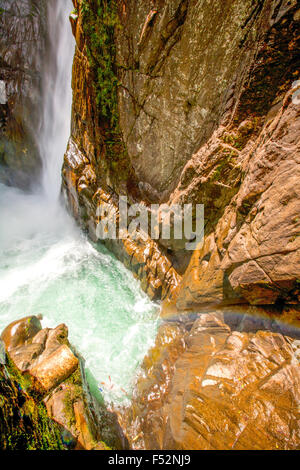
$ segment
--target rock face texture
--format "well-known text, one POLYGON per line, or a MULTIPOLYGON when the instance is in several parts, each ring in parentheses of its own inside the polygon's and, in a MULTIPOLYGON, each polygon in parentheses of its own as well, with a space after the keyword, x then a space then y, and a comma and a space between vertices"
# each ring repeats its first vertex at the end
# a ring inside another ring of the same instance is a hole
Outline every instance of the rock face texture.
MULTIPOLYGON (((68 331, 66 325, 59 325, 56 329, 42 328, 38 317, 27 317, 11 324, 3 332, 1 337, 8 354, 9 360, 17 375, 16 381, 22 385, 37 407, 42 407, 46 421, 53 425, 58 432, 59 439, 57 448, 63 448, 80 450, 105 450, 109 448, 123 449, 126 445, 115 415, 107 411, 103 404, 98 402, 90 393, 85 376, 83 359, 74 351, 68 341, 68 331)), ((7 438, 12 430, 9 426, 3 431, 7 438)), ((5 408, 3 414, 5 423, 7 419, 5 408)), ((19 406, 16 402, 10 406, 19 406)), ((18 442, 14 448, 19 448, 18 442)), ((41 448, 37 442, 37 449, 41 448)), ((5 388, 11 385, 5 384, 5 388)))
MULTIPOLYGON (((203 302, 241 302, 246 301, 252 304, 274 304, 283 300, 291 304, 299 304, 299 219, 300 199, 296 181, 299 179, 300 133, 300 107, 292 102, 293 91, 289 91, 277 106, 278 112, 274 111, 275 116, 268 119, 262 131, 256 140, 250 144, 244 160, 241 164, 245 175, 238 193, 226 208, 223 216, 218 223, 214 232, 208 236, 202 248, 194 252, 189 266, 185 274, 178 300, 178 307, 186 307, 203 302)), ((200 178, 197 186, 201 188, 200 178)), ((178 197, 186 197, 183 193, 178 197)))
POLYGON ((184 165, 198 148, 207 141, 225 109, 227 95, 234 80, 237 94, 241 84, 242 76, 249 65, 254 49, 254 43, 263 33, 266 27, 265 21, 273 12, 271 2, 261 2, 260 6, 254 6, 252 0, 241 2, 197 2, 185 0, 145 2, 132 0, 124 2, 121 20, 123 27, 118 35, 117 46, 117 63, 120 68, 120 86, 119 93, 120 121, 129 156, 140 182, 140 187, 149 193, 153 192, 157 199, 166 201, 171 191, 175 188, 184 165))
POLYGON ((270 320, 255 320, 253 316, 229 315, 217 312, 201 315, 189 325, 184 333, 184 324, 165 324, 161 327, 155 346, 144 360, 143 373, 137 382, 136 395, 128 418, 130 439, 134 448, 188 450, 193 449, 212 450, 299 449, 300 444, 299 407, 300 355, 298 330, 298 339, 283 335, 278 324, 275 332, 268 331, 270 320))
POLYGON ((0 181, 22 187, 27 188, 34 179, 38 177, 41 163, 35 134, 39 126, 39 122, 42 92, 41 87, 41 79, 46 48, 46 2, 42 0, 1 0, 0 26, 1 30, 0 47, 0 181))
POLYGON ((198 308, 202 305, 225 305, 238 303, 292 305, 299 303, 299 196, 296 183, 299 170, 299 104, 297 100, 299 71, 299 2, 270 0, 258 2, 206 2, 158 0, 154 2, 124 0, 112 3, 76 0, 71 22, 77 45, 73 73, 73 107, 72 132, 63 168, 63 186, 71 210, 96 242, 97 210, 108 202, 116 207, 119 194, 128 195, 128 201, 141 203, 150 209, 150 203, 167 203, 170 208, 173 204, 200 203, 205 205, 205 242, 193 253, 185 250, 185 240, 164 240, 160 233, 158 241, 142 243, 113 241, 109 246, 135 273, 142 281, 142 287, 153 297, 167 299, 181 309, 198 308), (142 261, 142 265, 132 256, 132 247, 142 261))
POLYGON ((1 434, 0 450, 64 450, 59 425, 49 418, 45 406, 41 403, 37 403, 27 392, 26 385, 22 377, 14 367, 12 363, 7 363, 6 365, 0 364, 0 436, 1 434))
MULTIPOLYGON (((177 273, 169 259, 160 249, 157 243, 147 236, 137 231, 134 239, 127 231, 122 239, 108 239, 103 241, 106 245, 133 273, 141 282, 142 287, 152 300, 175 298, 181 281, 181 276, 177 273)), ((64 189, 73 213, 82 227, 87 230, 91 239, 96 243, 99 239, 97 233, 98 214, 99 210, 105 211, 109 219, 118 218, 118 199, 111 193, 97 187, 95 174, 87 159, 72 140, 70 140, 64 164, 64 189)))
POLYGON ((72 129, 63 169, 63 191, 72 213, 94 241, 101 240, 97 229, 103 210, 109 219, 119 220, 118 197, 126 194, 129 203, 139 203, 151 212, 151 204, 205 204, 205 233, 203 242, 191 253, 184 248, 186 240, 164 239, 160 230, 157 240, 145 239, 141 228, 134 239, 130 232, 121 240, 105 240, 106 244, 133 272, 151 298, 164 300, 163 313, 167 318, 173 310, 178 316, 162 326, 156 344, 144 361, 144 372, 137 383, 133 408, 122 418, 132 447, 151 449, 296 449, 300 447, 299 420, 299 342, 280 326, 262 322, 257 328, 247 316, 238 322, 224 317, 221 309, 254 306, 298 324, 300 294, 299 225, 300 197, 298 186, 300 162, 299 51, 300 2, 295 0, 228 1, 160 0, 123 0, 112 2, 97 0, 74 0, 75 9, 70 19, 77 46, 74 60, 72 129), (199 314, 217 308, 219 313, 199 314))

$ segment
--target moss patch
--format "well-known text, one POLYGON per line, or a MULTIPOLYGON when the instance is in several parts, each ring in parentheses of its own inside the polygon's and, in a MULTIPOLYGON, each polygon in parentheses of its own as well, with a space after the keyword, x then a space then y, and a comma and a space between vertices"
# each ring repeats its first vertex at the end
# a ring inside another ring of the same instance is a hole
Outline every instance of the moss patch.
POLYGON ((119 181, 124 181, 128 179, 130 171, 126 148, 124 144, 119 124, 118 97, 118 88, 119 84, 118 75, 118 68, 116 62, 116 55, 115 34, 117 29, 121 28, 118 11, 118 4, 117 0, 83 0, 80 5, 80 14, 82 18, 82 22, 85 41, 85 52, 89 62, 93 77, 93 85, 95 92, 97 115, 104 140, 105 160, 113 178, 119 181))
POLYGON ((1 434, 0 447, 1 450, 64 450, 58 425, 49 418, 45 407, 43 403, 39 402, 28 394, 30 383, 29 377, 21 375, 9 359, 6 367, 0 366, 0 430, 1 434))
POLYGON ((117 72, 115 62, 116 51, 114 38, 115 28, 120 27, 117 9, 117 3, 113 0, 95 0, 91 1, 83 0, 81 6, 83 21, 83 26, 86 38, 87 53, 91 66, 96 70, 96 79, 95 84, 97 105, 101 113, 102 117, 108 119, 112 128, 117 131, 119 121, 117 99, 117 87, 118 83, 117 72))

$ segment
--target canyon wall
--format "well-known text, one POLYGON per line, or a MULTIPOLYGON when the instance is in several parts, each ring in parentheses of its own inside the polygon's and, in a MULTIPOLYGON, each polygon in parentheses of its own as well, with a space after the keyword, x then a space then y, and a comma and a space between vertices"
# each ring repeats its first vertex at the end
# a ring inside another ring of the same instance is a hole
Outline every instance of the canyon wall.
POLYGON ((40 125, 41 103, 42 95, 41 80, 46 50, 46 2, 42 0, 22 0, 14 1, 0 0, 0 26, 1 30, 0 47, 0 181, 26 189, 35 181, 39 175, 41 164, 38 146, 36 139, 36 133, 40 125))
POLYGON ((300 5, 297 1, 276 0, 215 2, 186 0, 149 2, 134 0, 110 2, 91 0, 75 1, 71 21, 77 44, 73 70, 73 94, 72 130, 63 170, 63 187, 73 213, 95 241, 99 207, 105 206, 109 212, 116 208, 119 195, 127 195, 129 202, 169 204, 202 203, 205 207, 205 241, 193 254, 185 250, 185 240, 165 240, 161 237, 156 241, 144 238, 108 241, 108 245, 142 282, 142 287, 153 298, 162 298, 182 310, 197 308, 247 303, 261 305, 293 305, 299 303, 299 211, 300 207, 298 186, 299 170, 299 108, 298 99, 300 5))

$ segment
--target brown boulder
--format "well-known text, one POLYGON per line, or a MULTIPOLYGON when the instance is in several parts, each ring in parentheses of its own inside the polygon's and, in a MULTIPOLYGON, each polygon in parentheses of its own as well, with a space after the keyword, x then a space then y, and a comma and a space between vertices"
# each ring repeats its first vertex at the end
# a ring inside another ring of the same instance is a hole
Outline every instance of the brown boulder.
POLYGON ((37 317, 28 317, 13 323, 4 330, 3 335, 7 342, 11 339, 8 347, 6 346, 10 356, 18 368, 23 371, 32 369, 34 367, 38 364, 44 361, 58 349, 63 345, 69 346, 68 337, 68 329, 63 323, 54 329, 44 328, 46 329, 38 329, 41 325, 37 317), (13 337, 11 334, 13 331, 13 337))
POLYGON ((41 320, 41 316, 29 316, 16 321, 5 328, 1 335, 1 338, 3 341, 7 350, 9 351, 12 349, 25 344, 25 342, 33 338, 42 328, 40 320, 41 320))
POLYGON ((78 360, 67 345, 62 345, 57 349, 43 361, 30 369, 30 373, 38 382, 46 392, 49 392, 59 384, 68 378, 77 368, 79 364, 78 360))
MULTIPOLYGON (((156 353, 157 361, 151 361, 139 380, 133 407, 144 407, 142 416, 133 415, 129 419, 129 433, 131 442, 134 448, 192 450, 236 450, 299 449, 300 443, 299 384, 300 386, 299 341, 268 330, 256 330, 254 323, 244 317, 240 316, 226 324, 223 319, 223 313, 201 314, 190 329, 180 336, 186 346, 176 354, 172 353, 173 361, 168 365, 169 374, 165 375, 164 363, 160 361, 160 354, 156 353), (159 378, 159 389, 165 391, 156 402, 153 387, 148 378, 148 372, 151 376, 159 378)), ((175 336, 169 342, 167 350, 173 351, 179 338, 175 336)), ((261 320, 256 324, 261 328, 268 320, 261 320)))

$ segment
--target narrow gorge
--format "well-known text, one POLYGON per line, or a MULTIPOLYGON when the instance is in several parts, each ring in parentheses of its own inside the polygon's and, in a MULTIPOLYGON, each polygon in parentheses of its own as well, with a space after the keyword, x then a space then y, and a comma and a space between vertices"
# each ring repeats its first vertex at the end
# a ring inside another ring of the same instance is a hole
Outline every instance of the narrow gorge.
POLYGON ((21 0, 0 0, 0 332, 0 450, 289 450, 300 450, 300 84, 300 1, 294 0, 21 0), (167 214, 184 205, 192 208, 193 230, 176 236, 176 217, 169 216, 170 236, 165 236, 162 217, 151 226, 157 208, 167 214), (146 225, 133 223, 115 236, 99 231, 101 223, 120 225, 122 218, 120 200, 124 202, 131 223, 134 219, 133 206, 147 215, 146 225), (195 206, 204 208, 203 234, 197 225, 195 206))

